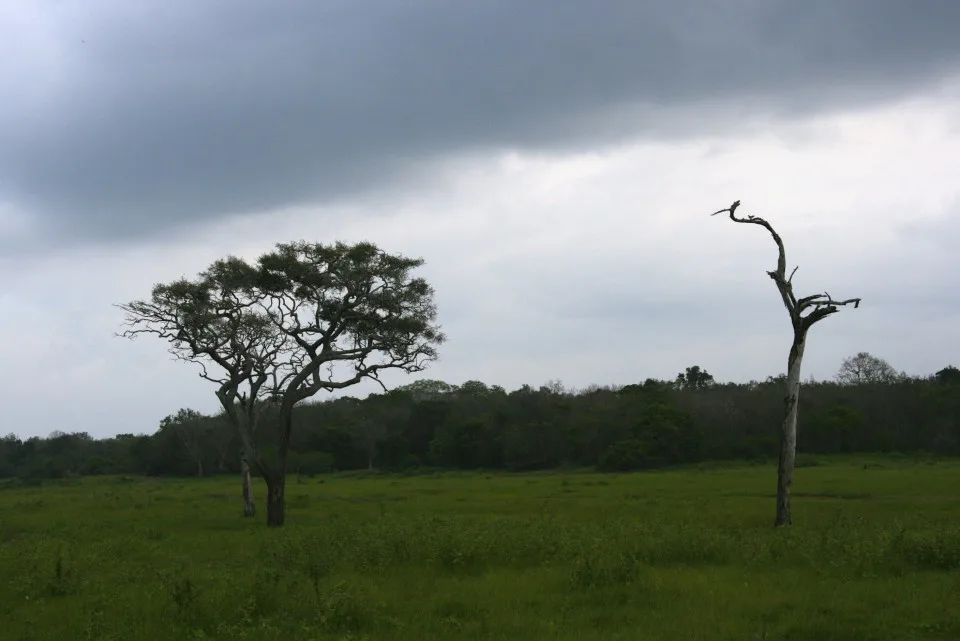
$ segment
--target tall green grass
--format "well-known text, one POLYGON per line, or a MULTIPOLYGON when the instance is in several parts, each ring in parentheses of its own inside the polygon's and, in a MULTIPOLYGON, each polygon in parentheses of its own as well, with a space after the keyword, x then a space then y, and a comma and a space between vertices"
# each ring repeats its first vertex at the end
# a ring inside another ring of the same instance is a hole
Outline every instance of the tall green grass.
POLYGON ((793 529, 772 529, 774 469, 766 466, 720 467, 630 475, 556 474, 525 475, 439 474, 421 477, 331 476, 288 485, 289 525, 276 531, 241 517, 237 480, 84 479, 74 484, 0 490, 0 639, 264 639, 728 639, 747 640, 960 639, 960 463, 847 458, 804 467, 797 473, 793 529))

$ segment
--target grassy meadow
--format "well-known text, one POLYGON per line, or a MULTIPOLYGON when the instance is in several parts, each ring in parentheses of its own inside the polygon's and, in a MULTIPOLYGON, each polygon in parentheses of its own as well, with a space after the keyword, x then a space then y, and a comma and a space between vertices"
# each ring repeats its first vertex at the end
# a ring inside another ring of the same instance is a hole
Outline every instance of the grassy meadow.
POLYGON ((36 487, 0 488, 0 640, 163 640, 456 639, 790 640, 794 641, 960 639, 960 461, 925 461, 876 457, 837 459, 797 470, 793 529, 773 530, 774 466, 705 466, 674 471, 613 475, 574 473, 515 475, 462 474, 328 476, 289 482, 287 527, 268 531, 260 514, 254 521, 240 517, 239 479, 84 478, 36 487))

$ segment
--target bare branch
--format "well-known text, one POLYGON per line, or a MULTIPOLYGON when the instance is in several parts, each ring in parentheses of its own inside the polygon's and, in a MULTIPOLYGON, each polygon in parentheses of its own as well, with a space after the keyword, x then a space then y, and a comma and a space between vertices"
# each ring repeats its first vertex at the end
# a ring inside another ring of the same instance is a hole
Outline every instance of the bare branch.
POLYGON ((741 202, 737 200, 730 207, 714 212, 711 216, 726 212, 734 222, 760 225, 770 233, 778 249, 778 260, 776 270, 766 272, 776 285, 796 331, 804 331, 820 320, 838 311, 840 307, 853 303, 856 308, 859 308, 860 298, 836 301, 827 292, 797 299, 794 293, 792 280, 799 266, 794 267, 788 278, 786 274, 786 260, 784 244, 782 239, 769 222, 760 217, 751 215, 740 217, 735 214, 741 202), (803 317, 802 312, 812 308, 809 314, 803 317))
POLYGON ((118 305, 125 313, 126 330, 120 335, 132 339, 145 334, 153 335, 170 342, 169 350, 176 359, 197 364, 200 369, 199 376, 218 385, 217 396, 228 418, 241 431, 241 439, 248 443, 256 424, 256 406, 262 395, 265 381, 270 377, 287 340, 268 320, 254 309, 256 300, 246 295, 241 281, 235 278, 244 268, 240 259, 228 259, 216 263, 195 281, 182 280, 155 286, 150 300, 118 305), (248 387, 249 395, 239 393, 240 386, 248 387))
POLYGON ((721 213, 728 213, 728 211, 732 218, 735 214, 735 211, 741 204, 740 200, 736 200, 730 207, 716 211, 710 215, 714 216, 721 213))

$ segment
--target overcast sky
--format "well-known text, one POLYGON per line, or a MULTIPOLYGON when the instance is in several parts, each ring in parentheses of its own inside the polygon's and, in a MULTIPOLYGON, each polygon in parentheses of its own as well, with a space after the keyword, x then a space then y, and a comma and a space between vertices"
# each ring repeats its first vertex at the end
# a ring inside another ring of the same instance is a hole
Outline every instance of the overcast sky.
POLYGON ((0 11, 0 398, 4 408, 1 431, 26 436, 83 430, 97 436, 154 431, 162 417, 184 407, 215 412, 214 392, 193 366, 173 361, 159 339, 119 340, 122 312, 111 305, 149 296, 153 283, 191 276, 228 252, 253 259, 280 241, 374 241, 387 250, 424 257, 448 340, 427 376, 458 384, 474 378, 510 389, 560 378, 570 388, 668 378, 696 363, 721 380, 761 379, 785 371, 790 329, 780 298, 765 271, 775 267, 775 246, 762 229, 707 215, 740 198, 743 212, 767 217, 784 237, 798 292, 863 297, 863 304, 820 323, 811 332, 804 374, 831 378, 844 357, 866 350, 915 375, 960 363, 960 4, 955 0, 597 0, 364 0, 202 0, 87 1, 70 3, 6 3, 0 11))

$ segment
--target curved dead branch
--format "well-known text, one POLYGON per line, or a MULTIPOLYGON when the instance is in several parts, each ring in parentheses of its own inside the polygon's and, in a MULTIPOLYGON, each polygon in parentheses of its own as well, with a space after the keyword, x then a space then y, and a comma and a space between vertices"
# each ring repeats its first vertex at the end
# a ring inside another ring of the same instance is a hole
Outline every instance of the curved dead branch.
POLYGON ((841 307, 853 304, 857 309, 861 301, 860 297, 836 301, 827 292, 799 298, 794 295, 792 279, 798 268, 794 267, 789 276, 786 275, 786 258, 784 244, 780 236, 769 222, 758 216, 748 215, 744 217, 735 214, 741 203, 738 199, 729 207, 713 212, 711 216, 727 212, 731 220, 738 223, 755 224, 763 227, 769 232, 778 248, 778 260, 776 270, 766 272, 776 284, 795 330, 804 332, 817 322, 828 316, 837 312, 841 307), (809 311, 805 316, 802 314, 809 311))

